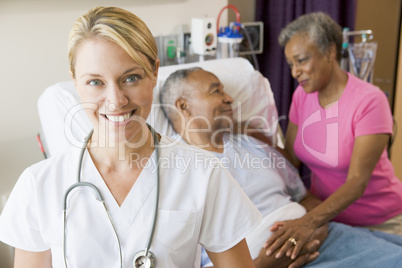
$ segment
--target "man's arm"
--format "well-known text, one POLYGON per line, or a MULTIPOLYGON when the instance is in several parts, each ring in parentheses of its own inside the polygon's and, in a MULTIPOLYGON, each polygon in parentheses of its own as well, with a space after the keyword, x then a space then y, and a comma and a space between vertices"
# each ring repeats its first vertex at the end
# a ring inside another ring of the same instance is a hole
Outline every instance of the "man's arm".
POLYGON ((226 251, 219 253, 214 253, 207 251, 209 257, 213 263, 216 268, 220 267, 224 268, 228 267, 239 268, 247 268, 245 267, 254 268, 255 266, 251 258, 247 244, 245 239, 244 239, 238 243, 238 244, 226 251))
MULTIPOLYGON (((286 257, 282 254, 276 256, 279 251, 279 249, 275 252, 269 256, 266 255, 266 249, 262 248, 260 252, 258 257, 254 259, 254 263, 256 268, 267 268, 271 267, 280 268, 294 268, 301 267, 306 264, 315 260, 319 255, 318 249, 322 244, 326 238, 328 234, 328 223, 315 230, 311 241, 305 245, 303 247, 298 257, 294 260, 290 258, 293 248, 292 248, 286 252, 286 257)), ((321 203, 321 200, 314 195, 307 189, 307 194, 300 202, 306 209, 308 211, 312 210, 315 207, 321 203)))
POLYGON ((272 267, 279 268, 296 268, 301 267, 315 260, 319 255, 318 251, 320 244, 318 240, 314 240, 305 245, 302 250, 300 255, 294 260, 290 259, 290 254, 287 254, 287 256, 282 256, 279 258, 273 257, 279 252, 279 248, 273 255, 267 256, 266 253, 266 249, 262 248, 258 256, 254 261, 256 268, 268 268, 272 267))
MULTIPOLYGON (((311 241, 303 246, 301 251, 297 258, 293 259, 290 258, 291 254, 293 250, 293 247, 286 252, 286 256, 279 254, 279 249, 269 256, 266 255, 266 249, 262 248, 258 257, 254 261, 256 268, 279 267, 279 268, 283 267, 296 268, 300 267, 315 260, 319 255, 318 251, 320 247, 324 241, 327 237, 328 233, 328 224, 324 224, 315 230, 311 241)), ((307 194, 299 203, 305 208, 307 212, 319 205, 322 201, 308 190, 307 189, 307 194)))
MULTIPOLYGON (((316 196, 308 190, 306 195, 299 203, 306 209, 307 213, 313 209, 317 206, 323 202, 316 196)), ((327 237, 328 233, 328 229, 329 227, 327 222, 316 229, 312 237, 312 241, 316 241, 315 240, 319 241, 319 245, 317 249, 318 250, 320 245, 322 245, 322 244, 327 237)), ((292 252, 293 248, 292 249, 287 251, 287 255, 290 256, 291 252, 292 252)))
POLYGON ((307 194, 306 195, 299 203, 304 207, 308 213, 310 211, 321 203, 323 202, 309 190, 307 190, 307 194))
MULTIPOLYGON (((263 248, 261 250, 258 257, 254 259, 254 263, 256 268, 269 268, 273 267, 278 268, 294 268, 301 267, 306 264, 315 260, 319 255, 318 249, 319 247, 319 242, 316 240, 310 243, 306 244, 302 251, 300 256, 295 260, 290 259, 289 256, 284 256, 280 258, 273 257, 275 255, 268 256, 264 253, 267 251, 263 248)), ((203 266, 208 267, 213 268, 213 266, 203 266)))
POLYGON ((271 139, 266 135, 265 134, 265 130, 260 128, 256 128, 245 122, 235 122, 234 126, 233 127, 233 133, 236 134, 245 134, 254 138, 274 148, 287 158, 288 158, 287 153, 285 150, 273 144, 271 139))

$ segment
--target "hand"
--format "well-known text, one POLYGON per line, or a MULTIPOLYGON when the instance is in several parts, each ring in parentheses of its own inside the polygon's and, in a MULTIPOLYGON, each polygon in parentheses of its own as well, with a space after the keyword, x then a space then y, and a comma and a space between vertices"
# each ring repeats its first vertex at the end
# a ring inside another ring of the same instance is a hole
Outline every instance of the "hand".
POLYGON ((266 242, 263 247, 267 249, 266 254, 269 256, 278 249, 280 250, 275 254, 276 259, 282 257, 286 252, 292 248, 290 256, 292 260, 295 260, 299 254, 300 251, 305 244, 313 240, 313 235, 316 229, 316 227, 305 219, 304 217, 298 219, 280 222, 276 222, 271 229, 272 233, 271 237, 266 242), (296 241, 294 242, 291 241, 292 237, 296 241))
MULTIPOLYGON (((288 268, 298 268, 303 266, 313 261, 318 258, 319 254, 318 250, 321 244, 318 240, 313 240, 304 245, 299 255, 295 260, 295 261, 290 264, 288 268)), ((293 249, 289 249, 286 254, 287 257, 291 256, 292 250, 293 249)))
MULTIPOLYGON (((328 223, 326 223, 317 228, 314 232, 312 236, 314 240, 311 241, 304 245, 300 252, 299 256, 296 259, 289 267, 290 268, 296 268, 301 267, 313 261, 318 258, 319 254, 318 250, 327 237, 329 228, 328 223)), ((291 256, 293 249, 293 247, 286 252, 286 256, 289 257, 291 256)))
POLYGON ((266 249, 262 248, 258 257, 254 261, 256 268, 269 268, 267 267, 283 268, 287 267, 292 268, 296 268, 301 267, 305 265, 310 262, 314 261, 319 255, 318 250, 320 246, 320 242, 317 240, 313 240, 306 244, 302 249, 299 256, 293 261, 289 257, 291 252, 280 258, 276 258, 273 256, 266 256, 266 249))

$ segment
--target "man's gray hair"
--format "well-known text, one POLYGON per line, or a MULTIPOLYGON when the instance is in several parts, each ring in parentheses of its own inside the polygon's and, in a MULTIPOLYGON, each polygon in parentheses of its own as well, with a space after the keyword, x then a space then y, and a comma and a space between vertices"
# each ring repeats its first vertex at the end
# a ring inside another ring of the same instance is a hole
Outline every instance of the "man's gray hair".
POLYGON ((163 112, 170 122, 174 127, 173 123, 178 115, 176 110, 172 108, 175 107, 175 103, 177 99, 183 96, 189 96, 191 89, 186 82, 187 78, 191 73, 200 70, 204 70, 199 67, 195 67, 191 68, 178 70, 172 73, 167 79, 163 85, 160 91, 159 97, 163 112))
POLYGON ((302 34, 307 36, 316 44, 319 49, 323 53, 327 51, 331 44, 335 44, 337 53, 336 57, 339 63, 340 60, 342 45, 342 30, 340 26, 328 15, 322 12, 316 12, 303 15, 288 24, 280 33, 278 38, 279 44, 283 47, 287 46, 286 45, 293 36, 297 34, 302 34))

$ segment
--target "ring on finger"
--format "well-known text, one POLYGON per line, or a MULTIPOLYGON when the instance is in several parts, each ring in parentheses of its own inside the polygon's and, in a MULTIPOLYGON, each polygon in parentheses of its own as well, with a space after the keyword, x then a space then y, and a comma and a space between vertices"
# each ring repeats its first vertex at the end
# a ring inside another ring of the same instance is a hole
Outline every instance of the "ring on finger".
POLYGON ((297 242, 295 238, 291 237, 287 240, 290 241, 295 247, 297 243, 297 242))

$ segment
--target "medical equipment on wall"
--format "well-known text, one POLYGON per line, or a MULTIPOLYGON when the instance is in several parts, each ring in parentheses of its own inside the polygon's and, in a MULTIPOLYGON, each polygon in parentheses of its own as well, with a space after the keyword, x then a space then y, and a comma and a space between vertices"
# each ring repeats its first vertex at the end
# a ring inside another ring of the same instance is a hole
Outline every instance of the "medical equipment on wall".
POLYGON ((215 30, 216 26, 215 23, 215 19, 211 18, 192 18, 191 23, 191 41, 193 53, 201 56, 208 55, 215 55, 217 43, 217 35, 215 30))
MULTIPOLYGON (((86 187, 91 189, 96 195, 96 199, 102 203, 115 234, 119 250, 120 263, 120 267, 123 267, 121 244, 114 224, 103 198, 99 190, 94 184, 87 182, 81 182, 81 172, 83 156, 85 152, 88 143, 93 133, 92 129, 85 140, 80 153, 77 174, 77 182, 69 187, 65 193, 64 198, 63 221, 63 257, 66 268, 67 268, 66 251, 66 230, 67 198, 72 190, 78 187, 86 187)), ((159 148, 158 150, 159 141, 155 131, 148 123, 147 125, 152 134, 155 146, 156 163, 157 167, 156 182, 155 208, 154 208, 152 225, 150 231, 148 239, 145 245, 145 249, 138 252, 133 256, 132 263, 134 268, 156 268, 156 257, 150 250, 151 245, 155 229, 157 216, 159 197, 159 164, 158 166, 159 158, 159 148)))
POLYGON ((243 57, 247 59, 253 64, 255 69, 259 71, 259 65, 255 54, 263 53, 263 22, 252 22, 240 23, 240 14, 236 7, 232 5, 227 5, 220 10, 217 19, 209 17, 201 18, 191 18, 191 25, 184 24, 176 26, 174 30, 168 35, 162 35, 154 37, 158 48, 158 55, 160 62, 160 66, 164 66, 173 65, 196 62, 201 62, 205 60, 209 60, 227 58, 243 57), (230 25, 219 29, 218 25, 222 12, 228 8, 235 10, 236 14, 236 21, 228 24, 230 25))
POLYGON ((221 28, 217 36, 218 36, 218 42, 217 57, 218 59, 223 58, 231 58, 238 57, 239 53, 240 44, 243 40, 243 36, 237 28, 241 25, 233 23, 230 23, 228 27, 221 28))
POLYGON ((240 14, 238 10, 235 6, 231 5, 227 5, 222 8, 218 15, 217 20, 217 24, 216 29, 218 40, 217 54, 217 58, 227 58, 238 57, 239 50, 240 44, 243 39, 243 35, 239 32, 240 26, 240 14), (229 23, 229 26, 219 28, 220 17, 223 11, 228 8, 234 10, 236 14, 236 23, 229 23))
POLYGON ((217 44, 217 59, 239 57, 240 47, 244 38, 243 33, 246 37, 249 47, 250 51, 251 52, 247 53, 252 55, 254 66, 256 70, 259 70, 259 65, 253 50, 254 46, 249 34, 244 24, 240 23, 240 14, 238 10, 235 6, 231 5, 225 5, 220 11, 217 18, 217 25, 216 27, 218 43, 217 44), (229 26, 219 28, 219 23, 221 15, 225 9, 229 8, 235 11, 236 17, 236 22, 229 23, 229 26))
POLYGON ((349 54, 348 50, 349 42, 349 38, 347 34, 347 33, 349 30, 349 28, 345 27, 343 30, 342 34, 343 36, 342 47, 341 54, 340 65, 341 69, 346 70, 344 71, 349 71, 349 54))
POLYGON ((239 54, 240 55, 260 54, 263 53, 264 28, 264 24, 261 20, 256 22, 242 22, 241 24, 241 28, 240 32, 244 34, 246 38, 244 39, 240 45, 239 54))
POLYGON ((378 45, 377 42, 367 42, 373 38, 373 33, 371 30, 351 31, 350 32, 348 28, 344 28, 343 33, 343 40, 341 58, 341 68, 349 72, 363 80, 372 83, 373 81, 373 73, 376 54, 377 49, 378 45), (361 42, 349 43, 349 38, 357 36, 361 36, 361 42))

